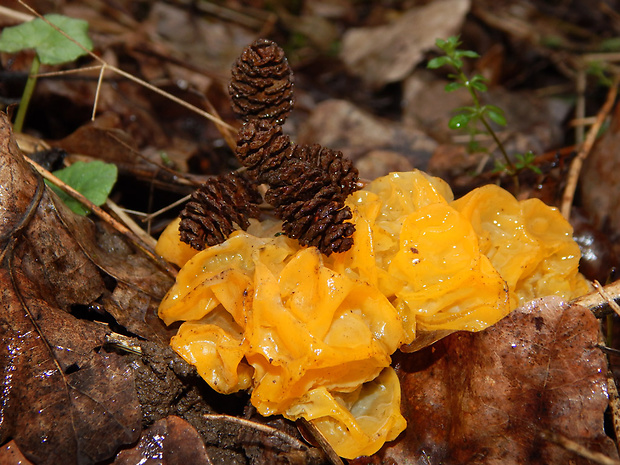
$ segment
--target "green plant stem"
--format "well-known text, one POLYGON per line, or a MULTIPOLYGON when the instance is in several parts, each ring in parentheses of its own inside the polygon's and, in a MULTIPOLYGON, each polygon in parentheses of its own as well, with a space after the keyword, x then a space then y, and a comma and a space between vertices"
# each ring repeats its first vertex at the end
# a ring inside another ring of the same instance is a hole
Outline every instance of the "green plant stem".
POLYGON ((34 91, 40 66, 41 63, 38 56, 35 54, 31 67, 27 82, 26 83, 18 109, 13 129, 18 133, 22 131, 23 126, 30 100, 34 91))
POLYGON ((480 114, 481 106, 478 96, 475 90, 471 85, 470 81, 463 71, 459 68, 458 73, 458 77, 468 90, 472 98, 477 111, 480 116, 479 118, 482 123, 488 132, 492 137, 503 156, 507 165, 513 173, 516 173, 516 169, 505 150, 503 145, 497 136, 495 132, 491 127, 482 114, 480 114))
POLYGON ((497 136, 495 132, 490 126, 489 124, 483 116, 481 115, 480 120, 492 137, 497 145, 505 160, 508 166, 512 172, 516 172, 516 169, 514 165, 507 154, 503 145, 497 136))

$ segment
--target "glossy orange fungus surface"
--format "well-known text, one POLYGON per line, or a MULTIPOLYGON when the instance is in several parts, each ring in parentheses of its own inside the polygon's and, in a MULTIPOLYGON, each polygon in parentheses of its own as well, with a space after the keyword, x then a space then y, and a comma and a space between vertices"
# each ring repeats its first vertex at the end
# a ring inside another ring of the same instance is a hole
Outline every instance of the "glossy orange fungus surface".
POLYGON ((197 253, 178 240, 178 221, 170 225, 159 240, 157 252, 182 267, 175 283, 159 307, 159 315, 167 324, 184 321, 171 343, 175 351, 195 367, 211 387, 222 394, 251 389, 251 401, 262 415, 280 414, 292 420, 304 417, 318 428, 340 456, 347 458, 373 454, 387 441, 395 439, 407 425, 400 412, 400 384, 390 362, 395 349, 413 351, 457 330, 479 331, 497 322, 516 306, 534 298, 554 294, 570 299, 586 292, 589 286, 577 270, 580 252, 572 237, 572 228, 556 210, 535 199, 519 201, 496 185, 484 186, 455 201, 447 183, 419 171, 394 173, 376 180, 347 198, 356 226, 353 249, 326 257, 313 248, 301 248, 297 242, 279 234, 281 224, 272 220, 252 223, 247 232, 237 231, 224 243, 197 253))

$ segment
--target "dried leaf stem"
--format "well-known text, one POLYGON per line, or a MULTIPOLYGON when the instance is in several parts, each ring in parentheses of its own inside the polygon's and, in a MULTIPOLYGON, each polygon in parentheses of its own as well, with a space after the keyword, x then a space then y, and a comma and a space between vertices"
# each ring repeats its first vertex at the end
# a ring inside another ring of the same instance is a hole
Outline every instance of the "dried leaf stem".
POLYGON ((581 169, 593 146, 600 129, 604 121, 612 109, 616 99, 620 80, 620 76, 616 76, 612 85, 610 88, 604 103, 596 118, 595 123, 590 127, 585 140, 571 164, 568 176, 566 187, 563 194, 561 208, 561 214, 569 221, 572 204, 581 169))

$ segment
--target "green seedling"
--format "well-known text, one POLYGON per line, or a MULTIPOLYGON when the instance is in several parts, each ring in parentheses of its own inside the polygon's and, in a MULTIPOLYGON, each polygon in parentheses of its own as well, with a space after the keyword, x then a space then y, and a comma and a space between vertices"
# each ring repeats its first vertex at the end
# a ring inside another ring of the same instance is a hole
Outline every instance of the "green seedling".
MULTIPOLYGON (((84 162, 78 161, 70 166, 52 173, 65 183, 79 192, 94 204, 100 206, 106 201, 117 179, 117 169, 116 165, 100 161, 84 162)), ((90 210, 56 186, 50 183, 46 183, 54 191, 73 212, 82 215, 90 214, 90 210)))
POLYGON ((57 65, 71 62, 84 55, 94 47, 88 35, 88 22, 56 14, 45 15, 45 19, 57 27, 74 40, 71 40, 41 18, 36 19, 16 26, 5 28, 0 35, 0 51, 12 53, 27 49, 35 49, 35 55, 30 70, 29 76, 18 109, 14 126, 15 132, 21 132, 29 103, 36 84, 37 77, 41 63, 49 65, 57 65), (84 48, 80 47, 79 42, 84 48))
POLYGON ((500 126, 505 127, 507 123, 503 110, 497 106, 488 104, 482 105, 478 93, 482 93, 488 90, 484 77, 478 74, 469 77, 463 70, 463 58, 476 58, 480 56, 474 51, 457 49, 461 43, 458 36, 451 36, 447 40, 437 39, 436 44, 445 54, 430 60, 427 67, 431 69, 435 69, 445 66, 451 66, 456 72, 448 75, 451 80, 445 87, 446 92, 451 92, 461 88, 467 89, 473 101, 473 105, 456 108, 456 114, 449 120, 449 128, 454 129, 462 129, 468 131, 471 136, 469 150, 478 148, 473 136, 480 133, 479 124, 483 125, 484 131, 492 137, 503 157, 504 162, 495 161, 495 171, 503 171, 514 177, 517 184, 516 174, 525 169, 529 169, 534 172, 540 173, 540 169, 532 163, 536 156, 531 152, 515 155, 515 163, 511 160, 506 151, 504 146, 491 126, 490 121, 500 126))
POLYGON ((528 169, 533 172, 537 174, 543 174, 539 167, 534 164, 534 161, 536 157, 534 153, 530 151, 524 154, 515 154, 515 161, 511 167, 504 163, 500 162, 496 160, 495 165, 494 172, 505 172, 512 176, 516 175, 519 172, 528 169))

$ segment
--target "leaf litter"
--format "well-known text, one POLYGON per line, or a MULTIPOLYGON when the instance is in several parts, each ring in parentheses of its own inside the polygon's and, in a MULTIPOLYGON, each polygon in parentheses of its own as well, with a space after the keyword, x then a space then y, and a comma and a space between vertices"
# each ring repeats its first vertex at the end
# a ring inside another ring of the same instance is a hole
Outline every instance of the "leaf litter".
POLYGON ((3 265, 0 274, 4 290, 2 296, 2 353, 3 389, 1 437, 15 439, 21 450, 36 463, 79 463, 100 461, 112 455, 119 446, 137 440, 140 428, 139 406, 133 387, 133 378, 125 360, 117 354, 100 352, 105 342, 106 328, 93 322, 75 318, 70 312, 72 306, 87 305, 98 297, 105 286, 96 266, 87 259, 69 231, 61 226, 58 216, 58 208, 42 182, 29 168, 10 134, 10 124, 3 115, 1 124, 2 142, 3 228, 1 232, 3 265), (102 434, 108 438, 101 442, 102 434))
MULTIPOLYGON (((178 450, 179 433, 190 438, 183 452, 206 463, 271 463, 269 435, 247 408, 247 398, 222 399, 202 385, 194 371, 164 345, 171 333, 155 318, 158 303, 172 279, 102 222, 76 218, 46 192, 38 199, 36 177, 22 176, 22 182, 2 182, 3 249, 3 306, 9 309, 3 318, 3 339, 34 347, 27 361, 22 352, 3 351, 3 371, 19 382, 2 403, 1 437, 36 463, 78 462, 75 444, 79 444, 83 463, 114 456, 123 443, 125 450, 116 456, 117 463, 130 463, 178 450), (27 402, 40 397, 53 407, 59 397, 66 408, 37 428, 36 413, 27 402), (130 353, 106 343, 112 330, 127 334, 141 354, 130 353), (129 426, 113 431, 100 422, 110 417, 107 411, 129 426), (251 419, 243 435, 229 424, 242 415, 251 419), (108 404, 123 394, 127 400, 117 412, 108 404), (96 408, 84 408, 85 394, 91 395, 96 408), (50 462, 40 461, 50 449, 67 455, 51 455, 50 462), (78 439, 66 425, 83 425, 78 439), (50 435, 48 441, 37 442, 43 429, 50 435), (94 444, 96 438, 106 437, 103 445, 94 444), (59 392, 75 394, 63 399, 59 392), (257 442, 246 439, 258 433, 257 442)), ((515 313, 483 334, 455 334, 420 353, 398 355, 394 363, 404 386, 404 409, 410 426, 403 436, 366 462, 425 463, 510 463, 502 453, 529 463, 589 463, 545 440, 545 430, 571 438, 590 449, 618 458, 612 442, 606 438, 602 423, 605 406, 605 361, 597 347, 599 328, 583 309, 563 306, 552 299, 515 313)), ((122 137, 143 154, 172 153, 182 169, 211 175, 231 164, 221 157, 222 136, 213 127, 184 112, 168 111, 171 107, 127 83, 110 81, 103 84, 99 110, 122 117, 114 125, 125 133, 122 137)), ((175 79, 199 76, 189 65, 197 51, 183 55, 187 43, 182 36, 153 36, 148 29, 161 14, 155 9, 139 29, 127 9, 123 21, 81 6, 105 30, 123 31, 130 42, 109 34, 115 45, 105 51, 134 65, 133 71, 175 88, 175 79), (175 64, 165 58, 173 48, 184 57, 175 64)), ((407 141, 431 136, 420 153, 412 141, 405 147, 383 142, 379 148, 417 167, 437 159, 436 140, 444 147, 457 147, 449 137, 437 138, 432 126, 420 126, 414 117, 404 123, 380 117, 377 133, 387 130, 394 142, 405 130, 413 133, 407 141), (422 153, 422 161, 411 157, 422 153)), ((382 66, 395 65, 390 73, 377 73, 377 66, 359 77, 378 88, 420 74, 413 70, 438 36, 429 33, 422 38, 429 43, 423 52, 415 51, 416 44, 398 59, 387 53, 382 66)), ((308 8, 307 14, 323 14, 332 21, 368 27, 399 23, 381 16, 387 9, 378 6, 369 12, 354 9, 344 1, 337 8, 323 0, 308 8)), ((40 101, 61 94, 71 106, 88 107, 94 94, 90 84, 48 80, 39 90, 40 101)), ((535 131, 518 129, 514 144, 539 144, 544 151, 556 145, 563 115, 556 114, 551 125, 543 120, 532 125, 535 131)), ((219 82, 226 82, 226 64, 220 63, 205 72, 213 81, 190 81, 208 95, 226 121, 232 118, 219 82)), ((209 39, 211 54, 224 43, 230 60, 255 36, 241 29, 227 37, 231 29, 218 25, 218 32, 209 39)), ((168 193, 188 188, 175 185, 155 164, 141 161, 120 174, 134 180, 142 172, 142 191, 148 191, 148 179, 157 176, 168 193)), ((328 133, 359 120, 347 101, 341 114, 355 116, 348 121, 306 128, 308 141, 332 145, 314 136, 338 141, 348 133, 332 136, 328 133)), ((326 460, 319 450, 300 448, 298 432, 286 429, 295 454, 278 457, 293 463, 321 463, 326 460)), ((376 142, 365 143, 363 129, 342 144, 345 154, 370 159, 376 142)), ((302 109, 312 113, 325 100, 299 88, 302 109)), ((473 1, 472 12, 490 25, 496 10, 479 11, 483 2, 473 1)), ((383 156, 377 156, 368 171, 371 178, 388 169, 383 156)), ((519 123, 528 123, 531 109, 518 107, 518 96, 513 101, 519 123)), ((86 122, 74 120, 79 111, 67 119, 73 122, 56 133, 63 137, 86 122)), ((455 32, 470 6, 449 17, 455 32)), ((422 108, 415 108, 424 91, 408 104, 408 112, 432 108, 436 98, 422 108)), ((334 111, 316 112, 315 125, 334 115, 334 111)), ((185 10, 177 5, 165 5, 177 14, 181 25, 185 10)), ((93 143, 89 155, 106 160, 93 143)), ((453 165, 447 177, 464 174, 453 165)), ((298 49, 301 59, 310 47, 303 45, 298 49)), ((214 62, 205 59, 198 65, 207 68, 214 62)), ((290 127, 296 131, 300 122, 293 120, 290 127)), ((131 198, 131 192, 121 194, 120 200, 131 198)), ((50 111, 41 104, 39 116, 50 111)), ((326 80, 343 79, 326 74, 326 80)), ((210 31, 201 24, 202 35, 210 31)), ((11 147, 12 157, 21 158, 11 147)), ((160 33, 167 27, 162 19, 160 33)), ((50 132, 39 124, 38 131, 50 132)))

